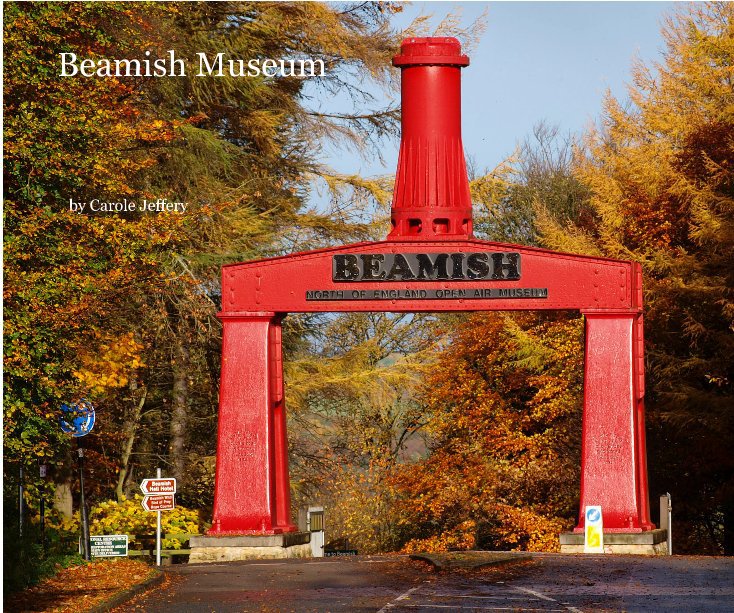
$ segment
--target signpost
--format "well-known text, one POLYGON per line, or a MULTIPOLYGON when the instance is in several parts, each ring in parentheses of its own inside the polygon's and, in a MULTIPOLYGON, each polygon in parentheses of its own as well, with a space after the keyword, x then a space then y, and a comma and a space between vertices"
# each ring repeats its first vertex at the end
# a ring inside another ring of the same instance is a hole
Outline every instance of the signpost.
POLYGON ((128 555, 128 534, 123 535, 104 535, 90 536, 91 550, 92 557, 123 557, 128 555))
POLYGON ((157 468, 156 479, 144 479, 140 486, 141 491, 145 494, 144 498, 141 504, 146 511, 155 511, 157 515, 156 542, 156 565, 160 567, 161 539, 161 510, 171 510, 175 508, 174 496, 176 492, 176 478, 161 478, 161 469, 157 468))
POLYGON ((174 494, 164 494, 166 495, 145 496, 141 504, 146 511, 156 511, 173 510, 175 507, 174 498, 174 494))
POLYGON ((586 506, 585 511, 585 530, 584 553, 604 553, 603 532, 602 511, 601 506, 586 506))
POLYGON ((80 486, 80 513, 82 526, 83 554, 84 559, 88 561, 91 559, 89 525, 84 493, 84 478, 83 474, 84 454, 81 437, 86 436, 93 429, 95 422, 95 411, 93 405, 84 398, 70 405, 62 404, 59 422, 62 431, 78 439, 78 463, 80 486))

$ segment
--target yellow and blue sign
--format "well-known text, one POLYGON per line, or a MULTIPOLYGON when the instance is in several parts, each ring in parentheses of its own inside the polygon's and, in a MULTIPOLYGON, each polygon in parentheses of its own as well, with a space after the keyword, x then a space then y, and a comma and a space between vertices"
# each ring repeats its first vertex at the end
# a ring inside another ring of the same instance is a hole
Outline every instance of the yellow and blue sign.
POLYGON ((585 530, 584 553, 604 553, 603 532, 602 510, 600 506, 585 506, 585 530))

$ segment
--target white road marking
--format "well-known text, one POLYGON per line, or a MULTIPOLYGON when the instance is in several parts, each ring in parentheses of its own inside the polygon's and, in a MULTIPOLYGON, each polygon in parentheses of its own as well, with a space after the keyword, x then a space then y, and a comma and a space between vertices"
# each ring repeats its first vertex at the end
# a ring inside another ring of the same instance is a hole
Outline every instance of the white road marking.
POLYGON ((426 604, 411 604, 407 605, 400 605, 401 607, 412 608, 437 608, 459 610, 497 611, 540 611, 547 612, 564 613, 565 609, 544 609, 524 608, 518 609, 518 607, 473 607, 450 605, 426 604))
MULTIPOLYGON (((514 590, 521 591, 532 595, 543 600, 551 602, 558 602, 556 599, 546 596, 537 591, 526 588, 512 586, 514 590)), ((571 611, 573 613, 583 613, 582 611, 576 608, 571 606, 567 606, 568 603, 560 603, 566 606, 567 611, 571 611)))
POLYGON ((527 601, 538 600, 538 598, 521 597, 503 596, 490 596, 470 595, 450 594, 432 593, 427 595, 438 597, 459 598, 482 599, 517 600, 527 601))
POLYGON ((423 586, 417 586, 408 590, 396 598, 392 601, 388 603, 381 609, 376 613, 386 613, 390 609, 396 606, 395 603, 398 601, 403 600, 409 597, 413 593, 423 586))
MULTIPOLYGON (((519 607, 519 603, 506 607, 492 607, 488 601, 485 606, 472 606, 463 603, 441 604, 428 602, 406 603, 399 602, 407 599, 423 586, 417 586, 408 590, 384 606, 378 613, 386 613, 394 608, 424 608, 472 611, 516 611, 520 610, 529 612, 542 611, 549 613, 564 613, 568 611, 575 613, 582 613, 581 611, 570 606, 563 609, 546 609, 519 607)), ((522 596, 524 597, 501 595, 478 595, 456 594, 437 592, 429 592, 421 594, 425 598, 473 599, 515 601, 536 601, 540 600, 557 603, 557 600, 530 589, 511 586, 511 589, 529 594, 534 597, 522 596)))
POLYGON ((513 587, 514 590, 521 591, 532 595, 543 600, 553 602, 558 602, 557 600, 546 596, 536 591, 527 588, 517 587, 513 587))
POLYGON ((407 598, 414 592, 418 590, 421 586, 417 586, 408 590, 404 593, 399 596, 395 599, 396 601, 403 600, 407 598))

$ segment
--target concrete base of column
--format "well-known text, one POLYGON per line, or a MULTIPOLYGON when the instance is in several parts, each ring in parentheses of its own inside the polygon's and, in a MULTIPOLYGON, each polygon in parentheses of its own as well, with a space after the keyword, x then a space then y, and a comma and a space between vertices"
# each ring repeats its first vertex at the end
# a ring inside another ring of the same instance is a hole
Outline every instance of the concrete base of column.
MULTIPOLYGON (((620 554, 653 555, 667 555, 667 529, 656 529, 648 531, 633 533, 616 532, 612 533, 604 532, 604 545, 605 553, 620 554)), ((571 554, 584 552, 584 533, 569 532, 560 534, 561 553, 571 554)))
POLYGON ((191 537, 190 542, 191 553, 189 559, 189 563, 206 563, 261 559, 306 558, 311 558, 310 532, 292 532, 283 534, 267 535, 226 536, 221 537, 211 536, 201 536, 191 537))

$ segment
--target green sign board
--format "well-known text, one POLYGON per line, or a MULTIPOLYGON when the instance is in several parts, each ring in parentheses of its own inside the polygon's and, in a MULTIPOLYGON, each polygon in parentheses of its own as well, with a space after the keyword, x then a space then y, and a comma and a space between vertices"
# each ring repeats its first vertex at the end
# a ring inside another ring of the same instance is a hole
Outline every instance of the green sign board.
POLYGON ((106 535, 90 536, 91 552, 91 557, 116 557, 128 555, 128 535, 106 535))

